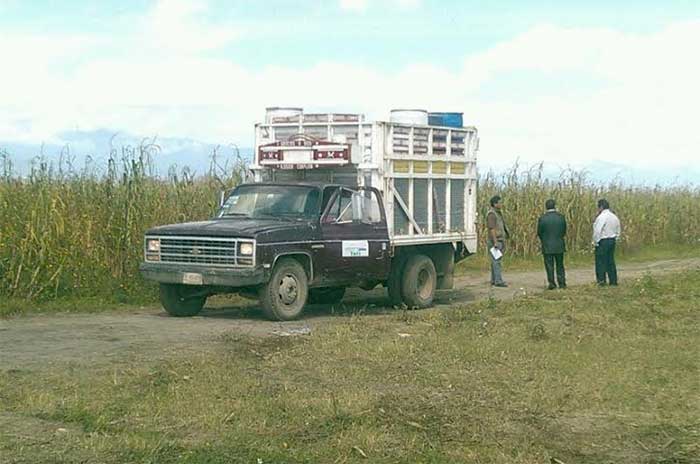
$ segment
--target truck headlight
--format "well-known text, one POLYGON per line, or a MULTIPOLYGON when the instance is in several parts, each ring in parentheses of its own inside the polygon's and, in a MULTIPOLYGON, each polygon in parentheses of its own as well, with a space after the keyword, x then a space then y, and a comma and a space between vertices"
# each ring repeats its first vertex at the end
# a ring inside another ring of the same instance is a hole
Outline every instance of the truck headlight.
POLYGON ((254 247, 252 243, 243 243, 240 245, 240 249, 239 251, 240 255, 245 256, 251 256, 253 255, 254 247))
POLYGON ((158 239, 148 239, 147 242, 147 251, 150 252, 160 252, 160 240, 158 239))

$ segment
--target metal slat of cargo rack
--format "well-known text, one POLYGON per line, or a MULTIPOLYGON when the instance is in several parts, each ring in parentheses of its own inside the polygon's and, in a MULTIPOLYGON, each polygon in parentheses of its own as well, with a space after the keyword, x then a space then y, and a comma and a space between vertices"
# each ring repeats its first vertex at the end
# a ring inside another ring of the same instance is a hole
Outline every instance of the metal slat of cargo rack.
POLYGON ((430 203, 428 200, 428 189, 429 179, 413 179, 413 188, 414 188, 412 212, 415 220, 418 224, 421 230, 426 231, 430 229, 429 214, 428 208, 430 203))
MULTIPOLYGON (((399 203, 397 199, 392 196, 393 207, 394 211, 394 231, 395 235, 408 235, 409 233, 410 222, 408 217, 399 203)), ((408 179, 394 179, 394 188, 393 188, 400 197, 404 199, 408 197, 408 179)))
POLYGON ((464 215, 465 189, 466 183, 464 179, 452 179, 451 182, 452 186, 451 195, 451 200, 452 206, 450 212, 452 218, 450 232, 465 232, 464 215))
MULTIPOLYGON (((413 176, 408 179, 408 184, 409 188, 408 193, 408 202, 407 204, 409 216, 409 221, 412 217, 415 221, 414 206, 414 178, 413 176)), ((409 235, 415 235, 415 228, 409 228, 409 235)), ((411 173, 413 173, 413 164, 411 161, 410 165, 411 173)))
POLYGON ((433 210, 434 198, 433 200, 434 193, 433 189, 432 166, 432 162, 430 167, 431 173, 431 177, 427 181, 428 185, 427 186, 427 233, 432 236, 433 233, 433 210))
POLYGON ((452 131, 448 129, 447 133, 446 146, 446 158, 450 158, 452 154, 452 142, 451 144, 452 131))
MULTIPOLYGON (((474 181, 470 179, 466 181, 467 196, 467 200, 465 203, 465 218, 476 218, 476 213, 474 209, 474 201, 473 197, 474 191, 474 181)), ((466 224, 465 231, 467 233, 473 233, 475 226, 474 221, 470 221, 470 222, 466 224)))
POLYGON ((433 212, 433 233, 443 233, 447 232, 446 225, 446 218, 447 212, 445 208, 446 204, 446 188, 447 180, 443 178, 439 179, 433 179, 433 202, 437 210, 433 212))
POLYGON ((433 133, 434 129, 430 127, 428 134, 428 149, 427 156, 431 158, 434 154, 433 149, 433 133))
POLYGON ((451 201, 451 181, 448 177, 446 180, 446 200, 445 198, 446 204, 446 231, 449 232, 451 231, 451 206, 452 208, 451 201))

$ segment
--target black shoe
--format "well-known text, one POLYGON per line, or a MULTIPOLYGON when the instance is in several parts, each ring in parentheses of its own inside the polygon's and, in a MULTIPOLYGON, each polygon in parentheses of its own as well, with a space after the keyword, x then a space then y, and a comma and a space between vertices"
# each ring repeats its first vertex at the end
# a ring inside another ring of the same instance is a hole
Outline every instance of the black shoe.
POLYGON ((559 285, 559 289, 563 289, 562 290, 567 288, 567 287, 564 283, 563 285, 559 285))
POLYGON ((508 287, 508 284, 504 282, 499 282, 501 283, 494 283, 493 286, 496 287, 504 288, 508 287))
POLYGON ((550 290, 554 290, 558 287, 557 286, 553 284, 549 284, 547 289, 550 290))

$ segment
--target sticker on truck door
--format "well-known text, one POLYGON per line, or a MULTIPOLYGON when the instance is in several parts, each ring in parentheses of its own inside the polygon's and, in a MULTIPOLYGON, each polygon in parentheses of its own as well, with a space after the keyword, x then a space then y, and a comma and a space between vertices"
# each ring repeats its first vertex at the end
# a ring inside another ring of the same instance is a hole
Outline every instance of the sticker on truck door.
POLYGON ((353 241, 342 241, 342 257, 369 257, 369 248, 368 241, 362 241, 355 240, 353 241))

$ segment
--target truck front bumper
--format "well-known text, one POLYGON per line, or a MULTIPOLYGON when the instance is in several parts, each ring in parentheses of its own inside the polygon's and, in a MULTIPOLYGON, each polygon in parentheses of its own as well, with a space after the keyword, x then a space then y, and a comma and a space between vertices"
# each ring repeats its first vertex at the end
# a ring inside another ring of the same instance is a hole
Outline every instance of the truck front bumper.
POLYGON ((208 268, 200 266, 190 266, 177 264, 142 262, 138 268, 145 279, 163 283, 235 287, 248 287, 262 284, 269 280, 269 273, 261 267, 227 269, 223 268, 208 268), (197 277, 194 281, 192 276, 197 277), (201 276, 201 283, 200 283, 199 276, 201 276))

